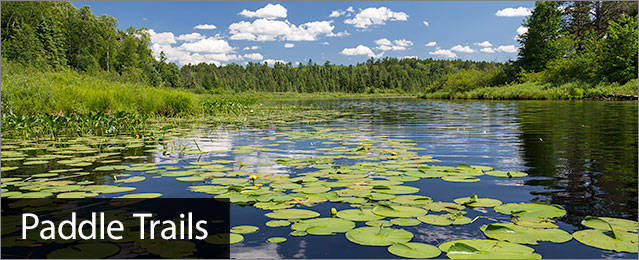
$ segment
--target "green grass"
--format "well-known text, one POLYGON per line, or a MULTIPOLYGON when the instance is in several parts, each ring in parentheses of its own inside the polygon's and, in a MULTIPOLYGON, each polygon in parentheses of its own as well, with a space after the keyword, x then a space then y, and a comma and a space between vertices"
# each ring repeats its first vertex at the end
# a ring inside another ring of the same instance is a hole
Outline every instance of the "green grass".
POLYGON ((419 97, 430 99, 509 99, 513 100, 520 99, 533 99, 537 100, 550 99, 600 99, 610 94, 627 95, 637 95, 638 84, 638 80, 632 80, 620 86, 618 83, 600 83, 596 85, 575 82, 558 85, 554 85, 549 83, 534 83, 530 82, 512 85, 508 85, 496 87, 488 87, 478 88, 463 92, 452 92, 439 91, 432 93, 425 93, 419 97))

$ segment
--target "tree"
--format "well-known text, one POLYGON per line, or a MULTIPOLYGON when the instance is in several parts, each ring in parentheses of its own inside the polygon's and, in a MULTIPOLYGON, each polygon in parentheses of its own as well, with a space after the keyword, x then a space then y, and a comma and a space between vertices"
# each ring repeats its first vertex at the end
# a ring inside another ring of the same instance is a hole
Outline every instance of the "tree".
POLYGON ((548 61, 560 56, 564 47, 556 40, 560 38, 560 32, 559 32, 562 13, 557 2, 536 2, 535 7, 530 17, 522 24, 528 28, 528 32, 523 34, 518 41, 522 46, 519 52, 518 65, 523 69, 529 71, 538 71, 542 70, 548 61))
POLYGON ((624 16, 617 22, 610 20, 607 34, 603 44, 602 52, 602 76, 607 77, 609 80, 624 83, 632 79, 637 78, 638 44, 637 16, 632 17, 628 16, 624 16))

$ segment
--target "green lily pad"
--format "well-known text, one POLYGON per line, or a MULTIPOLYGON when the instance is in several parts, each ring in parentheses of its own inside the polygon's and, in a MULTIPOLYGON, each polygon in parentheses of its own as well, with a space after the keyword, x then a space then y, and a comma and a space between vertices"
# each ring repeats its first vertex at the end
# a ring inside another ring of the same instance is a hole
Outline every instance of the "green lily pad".
POLYGON ((582 243, 593 247, 620 252, 625 252, 638 253, 638 234, 624 231, 608 231, 601 229, 589 229, 574 232, 573 235, 576 240, 582 243))
POLYGON ((56 198, 77 198, 94 197, 98 195, 97 193, 81 192, 64 192, 66 193, 61 193, 57 194, 56 198))
POLYGON ((287 241, 287 239, 283 237, 272 237, 267 239, 267 241, 270 243, 281 243, 287 241))
POLYGON ((495 211, 503 214, 512 215, 516 217, 539 217, 548 218, 561 217, 565 215, 566 211, 558 205, 553 205, 542 203, 509 203, 498 206, 494 208, 495 211))
POLYGON ((402 186, 396 185, 398 186, 389 186, 388 189, 376 189, 375 191, 377 192, 391 194, 410 194, 419 192, 419 188, 408 186, 402 186))
POLYGON ((295 192, 310 194, 324 193, 329 191, 331 188, 320 185, 315 185, 313 186, 307 186, 293 190, 295 192))
POLYGON ((308 235, 308 233, 304 231, 292 231, 290 234, 291 236, 300 237, 308 235))
POLYGON ((221 245, 228 244, 233 244, 238 243, 244 240, 243 236, 239 234, 229 233, 219 233, 217 234, 209 235, 204 241, 211 244, 221 245))
POLYGON ((480 228, 487 237, 500 240, 503 240, 515 243, 524 244, 530 244, 534 245, 538 244, 538 241, 548 241, 556 243, 561 243, 566 242, 572 239, 572 236, 567 232, 560 229, 537 229, 524 227, 509 223, 500 223, 494 224, 485 225, 480 228))
POLYGON ((119 179, 114 182, 121 183, 132 183, 144 181, 147 178, 143 176, 136 176, 132 177, 123 179, 119 179))
POLYGON ((91 258, 95 259, 100 258, 105 258, 116 254, 121 249, 117 246, 109 243, 81 243, 66 248, 60 249, 53 251, 47 255, 48 258, 57 259, 65 259, 82 258, 84 259, 91 258))
POLYGON ((438 246, 443 251, 447 253, 447 257, 454 259, 541 259, 541 255, 537 254, 534 249, 527 246, 517 244, 503 241, 476 239, 467 239, 463 240, 449 241, 438 246))
POLYGON ((386 205, 378 204, 372 211, 374 214, 386 217, 399 217, 406 218, 422 216, 426 214, 427 210, 415 207, 395 205, 390 206, 386 205))
POLYGON ((395 243, 405 243, 409 241, 413 238, 413 234, 403 229, 384 228, 376 227, 363 227, 351 230, 346 233, 346 238, 350 241, 359 244, 363 245, 376 246, 387 246, 391 245, 395 243))
POLYGON ((514 171, 510 171, 506 172, 502 171, 486 171, 488 172, 483 172, 487 175, 489 175, 499 177, 521 177, 528 176, 528 174, 522 172, 514 171))
POLYGON ((259 227, 255 226, 245 225, 239 225, 241 226, 236 226, 230 229, 230 232, 238 234, 246 234, 253 233, 259 230, 259 227))
POLYGON ((417 219, 425 223, 433 225, 439 225, 443 226, 454 225, 463 225, 471 223, 473 221, 469 218, 458 214, 454 214, 449 214, 435 215, 431 214, 427 215, 418 217, 417 219))
POLYGON ((478 199, 476 195, 469 197, 465 197, 454 199, 454 202, 467 207, 493 207, 501 205, 503 203, 500 201, 495 199, 485 198, 479 198, 478 199))
POLYGON ((131 187, 122 187, 118 186, 102 185, 89 185, 82 189, 82 190, 91 192, 96 193, 115 193, 132 191, 136 189, 137 188, 131 187))
POLYGON ((281 210, 277 210, 270 213, 265 214, 266 216, 270 218, 281 219, 300 219, 313 218, 319 216, 320 214, 316 212, 310 210, 300 209, 285 209, 281 210))
POLYGON ((605 217, 597 217, 587 216, 582 220, 581 224, 591 228, 604 230, 609 231, 611 230, 610 226, 611 227, 617 230, 629 232, 637 232, 638 228, 638 222, 636 221, 624 219, 605 217))
POLYGON ((364 223, 368 226, 377 227, 389 227, 393 226, 393 222, 392 224, 391 221, 385 220, 371 220, 364 223))
POLYGON ((337 213, 336 216, 340 218, 349 220, 354 221, 367 221, 383 219, 385 217, 374 214, 373 213, 371 209, 348 209, 346 210, 342 210, 337 213))
POLYGON ((291 222, 284 220, 272 220, 267 222, 266 221, 266 226, 271 227, 281 227, 288 226, 292 223, 291 222))
POLYGON ((374 201, 378 201, 389 200, 395 198, 395 196, 391 194, 387 194, 374 192, 366 196, 366 198, 367 198, 374 201))
POLYGON ((513 223, 519 226, 527 227, 532 228, 538 228, 542 229, 549 228, 558 228, 558 227, 555 223, 554 225, 554 220, 548 219, 549 218, 531 217, 520 217, 513 219, 513 223))
POLYGON ((40 174, 35 174, 31 176, 35 178, 39 178, 54 177, 59 175, 56 173, 42 173, 40 174))
POLYGON ((343 219, 337 218, 315 218, 311 219, 303 220, 292 225, 291 228, 297 231, 304 231, 309 234, 316 235, 331 235, 335 233, 343 233, 353 229, 355 227, 355 223, 351 221, 343 219))
POLYGON ((128 194, 116 197, 114 198, 157 198, 162 196, 164 194, 158 193, 139 193, 135 194, 128 194))
POLYGON ((447 175, 449 176, 445 176, 441 177, 441 179, 446 181, 453 182, 476 182, 480 181, 480 179, 472 176, 462 175, 447 175))
POLYGON ((422 223, 421 222, 421 221, 411 218, 394 218, 389 221, 394 225, 403 226, 416 226, 422 223))
POLYGON ((189 176, 187 177, 180 177, 176 178, 176 180, 181 181, 203 181, 204 179, 203 177, 199 176, 189 176))
POLYGON ((388 247, 388 251, 393 254, 401 257, 410 258, 418 258, 422 259, 429 258, 433 258, 439 256, 441 253, 440 249, 434 246, 428 244, 411 242, 409 243, 397 243, 392 245, 388 247))

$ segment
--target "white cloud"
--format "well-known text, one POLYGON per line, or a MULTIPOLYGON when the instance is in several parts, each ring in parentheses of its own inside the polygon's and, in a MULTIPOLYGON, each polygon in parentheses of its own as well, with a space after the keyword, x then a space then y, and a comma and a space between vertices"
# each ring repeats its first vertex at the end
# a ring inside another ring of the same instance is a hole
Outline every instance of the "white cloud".
POLYGON ((185 34, 179 35, 179 36, 175 38, 180 41, 192 42, 200 40, 204 38, 205 37, 198 33, 193 32, 195 33, 185 34))
POLYGON ((346 24, 353 24, 357 28, 367 28, 372 25, 380 25, 385 24, 386 21, 403 21, 407 20, 408 16, 405 12, 392 12, 389 8, 385 7, 381 7, 377 8, 367 8, 357 13, 353 19, 347 19, 343 22, 346 24))
POLYGON ((432 47, 436 45, 438 43, 434 41, 431 42, 429 42, 424 46, 431 47, 432 47))
POLYGON ((480 49, 480 52, 487 53, 495 53, 495 49, 493 48, 488 47, 480 49))
POLYGON ((299 25, 292 24, 288 21, 280 21, 264 19, 258 19, 252 22, 243 21, 229 25, 231 36, 229 39, 234 40, 263 41, 273 41, 277 39, 291 41, 312 41, 316 40, 322 35, 334 35, 332 21, 319 21, 309 22, 299 25))
POLYGON ((475 51, 468 46, 456 45, 450 49, 451 51, 467 53, 474 53, 475 51))
POLYGON ((176 43, 176 41, 173 33, 169 32, 156 33, 153 29, 150 29, 146 31, 149 33, 151 40, 152 43, 163 44, 172 44, 176 43))
POLYGON ((490 47, 493 45, 488 41, 482 41, 484 42, 475 43, 473 44, 481 47, 490 47))
POLYGON ((502 45, 496 48, 483 48, 479 51, 486 53, 504 52, 507 53, 515 53, 519 50, 513 45, 502 45))
POLYGON ((285 64, 285 61, 283 60, 268 59, 264 59, 263 62, 265 62, 270 65, 275 65, 273 64, 280 63, 285 64))
POLYGON ((293 48, 295 45, 292 43, 287 43, 283 46, 286 48, 293 48))
POLYGON ((336 10, 333 10, 329 16, 330 17, 338 17, 346 15, 347 16, 351 16, 351 15, 354 11, 353 7, 349 7, 345 10, 340 9, 336 10))
POLYGON ((320 44, 325 45, 331 45, 327 42, 323 42, 320 44))
POLYGON ((411 46, 414 44, 410 41, 405 39, 395 40, 392 42, 386 38, 382 38, 375 41, 377 45, 376 49, 385 51, 390 50, 406 50, 406 47, 411 46))
POLYGON ((457 56, 457 55, 449 50, 441 49, 440 50, 439 48, 434 51, 429 52, 430 55, 435 55, 442 56, 448 58, 456 58, 457 56))
POLYGON ((225 40, 217 39, 210 37, 211 38, 206 38, 195 42, 191 42, 185 43, 178 47, 183 50, 190 52, 205 53, 228 53, 233 51, 233 48, 225 40))
POLYGON ((243 57, 247 59, 256 60, 263 60, 263 55, 259 53, 247 53, 249 54, 244 54, 243 57))
POLYGON ((519 26, 516 31, 517 33, 517 35, 513 38, 516 40, 520 39, 521 35, 522 35, 528 32, 528 27, 523 26, 519 26))
POLYGON ((359 45, 355 48, 346 48, 341 51, 340 54, 349 56, 358 55, 366 55, 370 57, 378 58, 382 56, 384 53, 375 54, 369 47, 363 45, 359 45))
POLYGON ((343 37, 348 36, 351 34, 346 31, 342 31, 344 32, 340 32, 336 33, 330 32, 325 35, 328 37, 343 37))
POLYGON ((205 30, 212 30, 218 28, 214 25, 208 24, 201 24, 194 26, 194 29, 205 30))
POLYGON ((509 17, 527 16, 531 15, 532 12, 530 8, 523 7, 519 7, 517 8, 507 8, 499 10, 495 13, 496 16, 509 17))
POLYGON ((244 47, 243 50, 256 50, 260 48, 259 46, 247 46, 249 47, 244 47))
POLYGON ((423 24, 428 27, 429 27, 429 22, 425 21, 423 21, 423 24))
POLYGON ((420 57, 416 56, 405 56, 400 59, 417 59, 420 57))
POLYGON ((264 18, 268 19, 287 18, 287 9, 282 6, 283 5, 278 4, 274 5, 269 3, 266 6, 255 11, 250 11, 245 9, 239 13, 239 15, 250 18, 264 18))

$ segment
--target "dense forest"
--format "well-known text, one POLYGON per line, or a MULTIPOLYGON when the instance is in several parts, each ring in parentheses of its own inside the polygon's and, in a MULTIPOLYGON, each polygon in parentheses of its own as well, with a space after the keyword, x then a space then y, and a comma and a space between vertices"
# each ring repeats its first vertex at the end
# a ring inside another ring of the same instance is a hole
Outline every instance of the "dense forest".
POLYGON ((475 89, 528 82, 558 84, 573 82, 593 86, 602 82, 623 84, 637 78, 637 2, 577 1, 572 2, 537 2, 532 14, 523 23, 529 30, 518 39, 521 46, 517 60, 503 63, 454 60, 372 58, 365 62, 349 66, 332 64, 328 61, 321 65, 309 60, 307 64, 294 65, 280 63, 270 66, 264 63, 230 64, 219 66, 212 64, 191 64, 179 67, 174 63, 167 62, 163 55, 155 60, 149 47, 150 37, 145 28, 118 29, 117 19, 105 15, 97 16, 86 6, 78 9, 68 2, 2 2, 2 59, 53 71, 68 69, 105 76, 114 80, 139 82, 153 86, 191 89, 198 93, 273 92, 420 93, 459 93, 475 89))

